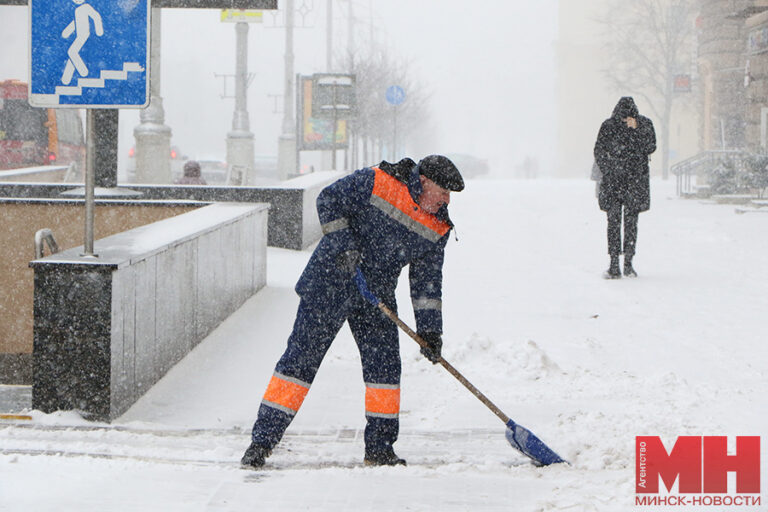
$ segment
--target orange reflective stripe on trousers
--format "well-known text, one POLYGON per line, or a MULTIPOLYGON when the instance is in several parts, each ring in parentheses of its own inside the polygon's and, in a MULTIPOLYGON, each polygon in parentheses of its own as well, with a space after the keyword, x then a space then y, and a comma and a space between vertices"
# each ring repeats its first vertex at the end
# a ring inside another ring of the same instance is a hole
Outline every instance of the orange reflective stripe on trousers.
POLYGON ((397 418, 400 406, 400 389, 398 385, 377 384, 367 383, 366 386, 365 401, 366 415, 371 416, 390 418, 397 418))
POLYGON ((294 415, 299 409, 309 390, 309 384, 294 378, 277 373, 275 373, 272 377, 263 398, 263 403, 281 410, 289 414, 294 415))

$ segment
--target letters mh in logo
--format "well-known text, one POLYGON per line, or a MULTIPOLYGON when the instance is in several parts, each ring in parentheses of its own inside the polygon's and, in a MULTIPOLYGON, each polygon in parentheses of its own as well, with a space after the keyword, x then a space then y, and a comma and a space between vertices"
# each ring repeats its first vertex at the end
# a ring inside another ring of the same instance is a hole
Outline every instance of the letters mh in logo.
POLYGON ((637 436, 636 441, 636 494, 659 493, 659 476, 669 492, 678 479, 678 493, 700 493, 709 494, 728 493, 727 473, 735 472, 736 489, 731 491, 740 494, 760 493, 760 436, 736 436, 736 452, 730 456, 727 452, 727 436, 682 436, 678 438, 669 454, 658 436, 637 436))

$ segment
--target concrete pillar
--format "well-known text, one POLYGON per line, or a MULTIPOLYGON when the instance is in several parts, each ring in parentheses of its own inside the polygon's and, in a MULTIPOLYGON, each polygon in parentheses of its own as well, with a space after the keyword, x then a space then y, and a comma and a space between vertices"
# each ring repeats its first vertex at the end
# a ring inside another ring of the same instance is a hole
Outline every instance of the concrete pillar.
POLYGON ((117 187, 117 142, 119 115, 119 109, 93 109, 94 130, 96 135, 94 139, 95 147, 94 156, 95 186, 102 188, 112 188, 117 187))
POLYGON ((233 184, 249 185, 255 183, 254 168, 254 135, 250 132, 246 93, 248 84, 247 57, 247 42, 249 26, 244 22, 237 22, 235 26, 236 38, 236 65, 235 88, 235 106, 232 129, 227 135, 226 145, 227 149, 227 163, 232 170, 233 184))
POLYGON ((163 101, 160 95, 161 43, 161 8, 152 8, 151 17, 150 79, 150 105, 140 113, 140 123, 134 130, 134 135, 136 142, 136 181, 140 183, 159 183, 168 184, 172 182, 172 176, 170 164, 170 141, 172 133, 171 128, 164 124, 164 116, 163 101))
POLYGON ((298 162, 297 163, 295 118, 293 108, 294 72, 293 36, 294 14, 294 0, 286 0, 286 33, 284 65, 284 80, 282 132, 278 141, 278 176, 280 180, 285 180, 288 176, 297 172, 298 162))

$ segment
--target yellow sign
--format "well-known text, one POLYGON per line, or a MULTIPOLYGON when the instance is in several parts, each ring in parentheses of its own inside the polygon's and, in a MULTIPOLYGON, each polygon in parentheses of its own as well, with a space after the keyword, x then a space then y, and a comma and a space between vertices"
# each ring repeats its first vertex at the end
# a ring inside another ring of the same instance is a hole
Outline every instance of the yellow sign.
POLYGON ((28 415, 12 414, 0 414, 0 420, 30 420, 34 419, 32 417, 28 415))
POLYGON ((258 23, 262 23, 263 19, 263 11, 258 10, 240 9, 225 9, 221 11, 221 22, 237 22, 258 23))

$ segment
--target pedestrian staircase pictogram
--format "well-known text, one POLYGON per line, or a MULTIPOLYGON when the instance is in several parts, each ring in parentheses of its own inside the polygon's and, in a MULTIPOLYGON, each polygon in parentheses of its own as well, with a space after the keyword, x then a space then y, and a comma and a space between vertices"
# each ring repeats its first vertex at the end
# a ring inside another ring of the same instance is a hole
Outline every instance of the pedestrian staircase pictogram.
POLYGON ((129 72, 141 72, 145 69, 137 62, 125 62, 123 66, 122 70, 101 70, 99 78, 78 78, 76 86, 57 86, 55 89, 55 94, 40 94, 36 95, 38 104, 56 105, 60 104, 59 100, 60 96, 81 96, 84 88, 104 88, 107 80, 127 80, 129 72))

